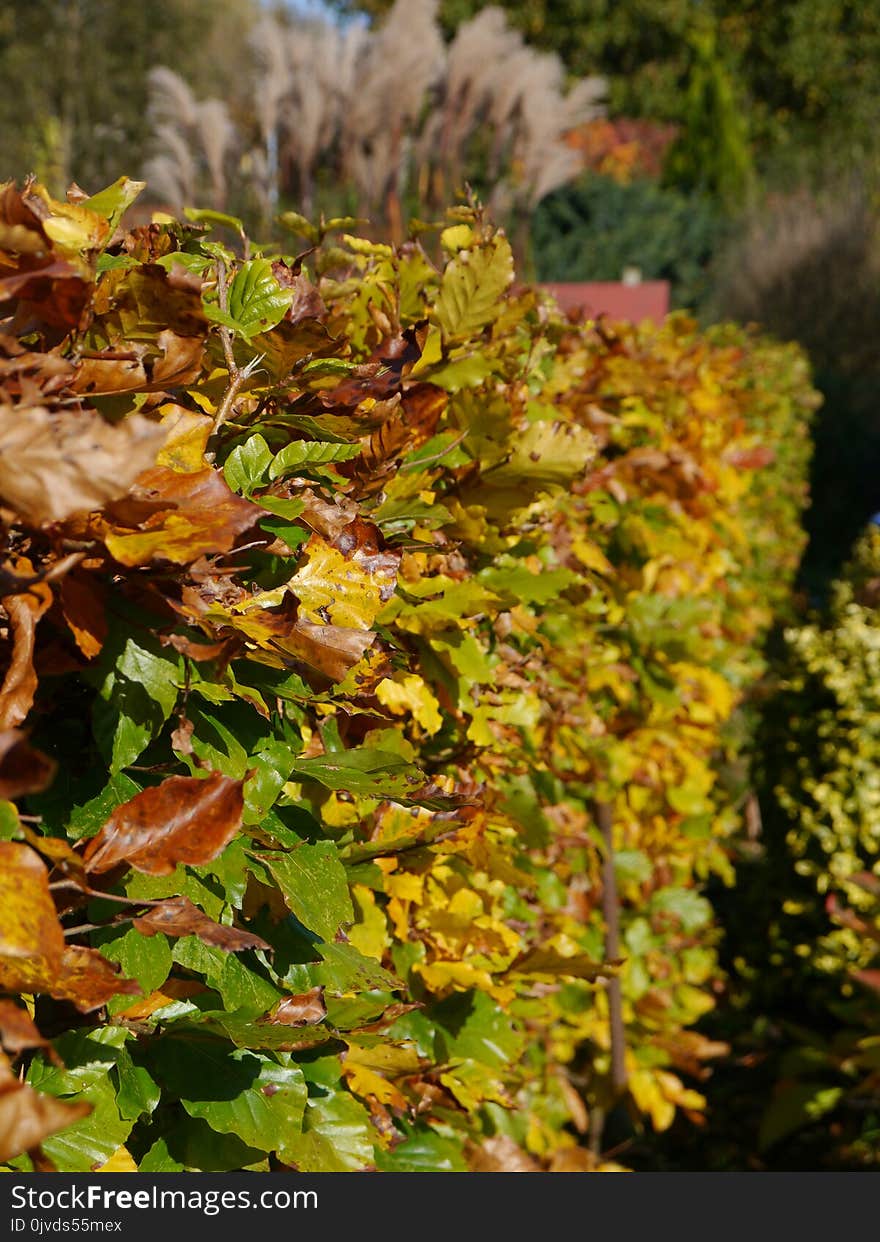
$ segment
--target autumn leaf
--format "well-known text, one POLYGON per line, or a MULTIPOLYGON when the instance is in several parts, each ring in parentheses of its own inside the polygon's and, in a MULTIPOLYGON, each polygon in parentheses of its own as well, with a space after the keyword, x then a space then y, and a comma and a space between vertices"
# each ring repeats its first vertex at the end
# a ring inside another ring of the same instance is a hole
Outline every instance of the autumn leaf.
POLYGON ((162 560, 186 564, 207 553, 225 552, 231 549, 240 534, 255 524, 262 512, 257 506, 233 493, 221 475, 211 468, 183 474, 166 467, 157 467, 140 475, 131 493, 132 502, 146 502, 156 510, 134 529, 128 529, 120 522, 105 537, 106 547, 122 565, 133 566, 162 560))
POLYGON ((59 522, 76 514, 102 508, 107 502, 125 494, 136 479, 154 460, 165 437, 162 428, 136 413, 113 426, 94 411, 66 409, 56 413, 43 406, 16 407, 0 403, 0 498, 25 520, 36 525, 59 522))
POLYGON ((177 776, 169 777, 158 786, 150 787, 116 809, 95 837, 89 841, 84 857, 87 870, 101 874, 123 862, 148 875, 168 875, 180 863, 203 865, 215 858, 239 831, 243 807, 242 782, 213 771, 206 779, 177 776))
POLYGON ((71 1001, 80 1012, 87 1013, 100 1008, 116 995, 138 995, 142 991, 135 981, 121 977, 118 967, 95 950, 85 946, 71 945, 64 949, 57 974, 50 989, 52 996, 71 1001))
POLYGON ((271 946, 259 936, 228 926, 217 923, 206 915, 184 895, 166 899, 155 904, 145 914, 133 919, 133 925, 146 936, 162 933, 174 937, 194 935, 205 943, 230 952, 237 952, 257 948, 271 951, 271 946))
POLYGON ((3 919, 0 925, 0 988, 12 992, 51 992, 58 975, 65 946, 64 937, 49 890, 47 867, 29 846, 17 842, 0 841, 0 907, 3 911, 3 919))
POLYGON ((0 999, 0 1043, 6 1051, 14 1056, 29 1049, 48 1046, 48 1042, 42 1036, 26 1010, 11 1000, 0 999))
POLYGON ((11 729, 0 733, 0 799, 12 800, 28 794, 40 792, 50 784, 57 768, 57 764, 41 752, 29 745, 24 734, 20 730, 11 729))
MULTIPOLYGON (((26 594, 5 597, 2 604, 11 625, 13 642, 12 657, 0 690, 0 729, 9 729, 21 723, 30 711, 38 682, 34 666, 35 634, 37 622, 51 604, 52 596, 50 588, 43 584, 37 584, 26 594)), ((31 569, 29 562, 19 563, 19 568, 31 569)))
POLYGON ((287 997, 278 1004, 265 1019, 267 1022, 295 1027, 319 1023, 326 1017, 327 1011, 323 996, 324 988, 319 985, 305 993, 287 997))
POLYGON ((4 1163, 39 1146, 46 1138, 90 1114, 93 1106, 87 1101, 64 1101, 36 1091, 7 1072, 0 1080, 0 1162, 4 1163))

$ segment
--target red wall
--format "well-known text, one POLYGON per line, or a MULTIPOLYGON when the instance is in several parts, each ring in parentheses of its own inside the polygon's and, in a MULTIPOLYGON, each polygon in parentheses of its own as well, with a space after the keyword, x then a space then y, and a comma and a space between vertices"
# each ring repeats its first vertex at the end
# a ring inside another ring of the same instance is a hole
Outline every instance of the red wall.
POLYGON ((659 323, 669 311, 669 283, 665 281, 647 281, 630 285, 617 282, 562 283, 546 283, 539 286, 555 296, 564 311, 579 311, 587 318, 594 318, 601 314, 606 314, 612 318, 638 322, 648 318, 659 323))

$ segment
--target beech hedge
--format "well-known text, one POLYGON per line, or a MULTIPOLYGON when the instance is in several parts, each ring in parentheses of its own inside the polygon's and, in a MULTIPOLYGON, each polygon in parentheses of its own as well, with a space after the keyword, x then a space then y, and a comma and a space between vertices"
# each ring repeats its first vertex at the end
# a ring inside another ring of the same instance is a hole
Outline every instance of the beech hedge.
POLYGON ((742 706, 763 669, 762 640, 785 600, 799 558, 813 392, 801 352, 728 324, 705 331, 680 314, 658 326, 568 322, 545 296, 515 280, 509 243, 474 204, 453 209, 431 243, 413 239, 396 250, 349 233, 357 221, 284 219, 309 248, 258 247, 232 218, 200 211, 122 231, 119 221, 140 187, 124 178, 98 195, 56 201, 34 181, 0 187, 0 511, 4 532, 0 709, 0 1042, 0 1160, 15 1169, 270 1170, 606 1169, 601 1119, 620 1099, 658 1131, 705 1108, 700 1086, 723 1047, 693 1030, 720 988, 716 927, 701 887, 712 874, 727 878, 743 800, 726 774, 743 762, 742 706))

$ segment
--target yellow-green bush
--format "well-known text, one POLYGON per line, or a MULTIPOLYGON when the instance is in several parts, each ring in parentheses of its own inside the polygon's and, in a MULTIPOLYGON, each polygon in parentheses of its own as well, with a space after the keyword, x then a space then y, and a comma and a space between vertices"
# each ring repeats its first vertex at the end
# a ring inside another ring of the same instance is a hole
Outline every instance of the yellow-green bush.
POLYGON ((8 671, 0 693, 0 793, 25 800, 26 819, 5 803, 1 822, 10 919, 0 947, 0 987, 30 1004, 58 1059, 44 1052, 21 1004, 3 1002, 0 1029, 8 1054, 27 1058, 27 1085, 14 1087, 27 1141, 7 1141, 1 1157, 27 1168, 37 1142, 56 1167, 332 1169, 596 1168, 582 1140, 623 1088, 656 1129, 705 1104, 693 1085, 721 1049, 689 1028, 714 1002, 717 933, 701 883, 729 871, 725 844, 739 813, 716 771, 734 745, 726 726, 762 665, 759 645, 797 565, 812 392, 801 355, 729 326, 703 333, 681 316, 660 327, 571 325, 532 289, 515 284, 508 242, 474 208, 458 209, 440 235, 441 267, 414 241, 397 251, 346 234, 303 256, 237 255, 207 232, 222 216, 113 233, 132 187, 124 181, 94 199, 62 205, 32 184, 0 194, 0 296, 6 299, 0 480, 9 556, 3 579, 8 671), (613 1050, 607 1005, 620 978, 624 1029, 613 1050), (620 960, 608 961, 606 914, 620 904, 620 960), (610 808, 615 894, 595 808, 610 808))

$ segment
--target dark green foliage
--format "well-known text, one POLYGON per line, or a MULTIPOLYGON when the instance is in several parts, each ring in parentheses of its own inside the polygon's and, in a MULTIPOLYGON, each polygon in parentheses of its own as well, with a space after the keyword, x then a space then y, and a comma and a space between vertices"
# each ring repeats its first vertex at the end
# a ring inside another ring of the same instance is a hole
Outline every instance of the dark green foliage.
POLYGON ((699 193, 688 194, 644 180, 622 185, 611 178, 588 174, 572 185, 556 191, 541 203, 535 212, 532 230, 533 261, 537 279, 545 281, 619 280, 626 265, 640 268, 644 280, 663 279, 671 281, 673 304, 682 307, 699 307, 707 297, 709 282, 708 264, 726 228, 721 213, 708 197, 699 193))

